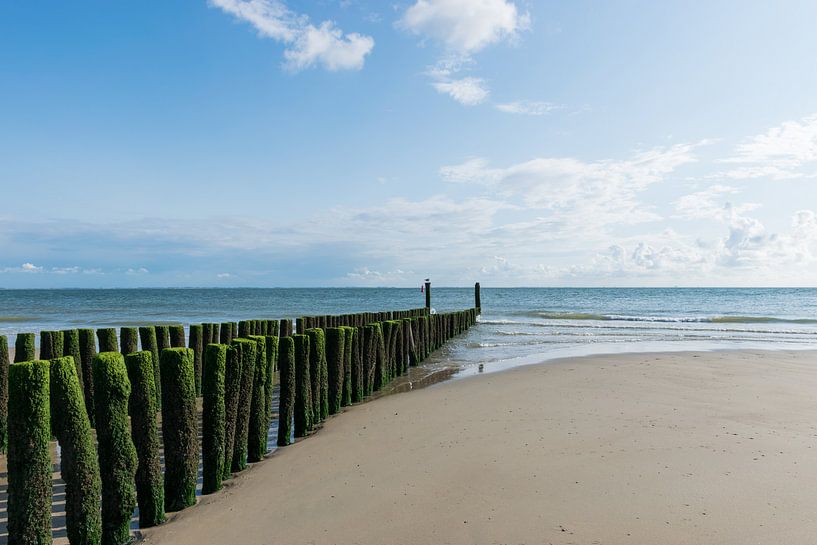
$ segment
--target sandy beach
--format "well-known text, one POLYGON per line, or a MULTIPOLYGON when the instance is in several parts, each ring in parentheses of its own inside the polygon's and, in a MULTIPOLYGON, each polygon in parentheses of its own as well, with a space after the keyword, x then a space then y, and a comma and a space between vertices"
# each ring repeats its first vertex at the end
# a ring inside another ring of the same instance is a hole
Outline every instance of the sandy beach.
POLYGON ((384 398, 355 407, 330 420, 317 435, 280 451, 233 481, 222 492, 206 498, 162 527, 143 531, 146 542, 158 544, 386 544, 686 544, 813 543, 817 532, 817 497, 811 484, 817 481, 817 357, 813 352, 727 352, 635 354, 563 360, 450 382, 384 398))

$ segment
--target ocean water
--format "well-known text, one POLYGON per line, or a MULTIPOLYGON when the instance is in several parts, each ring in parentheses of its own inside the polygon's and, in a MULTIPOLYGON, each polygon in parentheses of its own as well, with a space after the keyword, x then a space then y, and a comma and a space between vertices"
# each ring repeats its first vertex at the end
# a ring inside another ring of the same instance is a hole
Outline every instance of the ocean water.
MULTIPOLYGON (((620 352, 746 348, 759 349, 817 349, 817 289, 563 288, 482 288, 482 313, 478 326, 440 350, 429 364, 433 366, 454 366, 462 369, 461 374, 476 373, 480 363, 487 371, 564 356, 620 352)), ((83 327, 115 327, 145 324, 219 322, 255 318, 294 318, 298 316, 416 308, 424 305, 424 296, 419 289, 375 288, 327 288, 323 289, 139 289, 117 290, 0 290, 0 334, 12 337, 18 332, 83 327)), ((439 312, 470 307, 474 305, 473 288, 432 288, 432 307, 439 312)))

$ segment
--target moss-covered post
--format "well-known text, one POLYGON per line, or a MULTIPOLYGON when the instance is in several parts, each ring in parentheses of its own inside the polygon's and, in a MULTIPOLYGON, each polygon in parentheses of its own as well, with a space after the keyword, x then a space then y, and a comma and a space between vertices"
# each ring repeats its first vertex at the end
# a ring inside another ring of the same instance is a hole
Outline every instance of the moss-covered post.
POLYGON ((275 336, 265 336, 267 361, 265 391, 266 397, 266 413, 267 427, 271 426, 272 420, 273 408, 272 404, 274 385, 274 376, 277 369, 279 338, 275 336))
POLYGON ((98 340, 100 353, 107 352, 119 352, 119 345, 115 328, 101 328, 96 331, 98 340))
POLYGON ((96 410, 95 409, 95 397, 93 377, 93 361, 97 353, 95 333, 94 329, 79 329, 79 342, 82 374, 86 409, 92 429, 95 427, 96 410))
POLYGON ((195 385, 192 350, 185 348, 173 348, 163 350, 160 357, 160 366, 162 385, 162 431, 164 446, 165 471, 164 476, 165 500, 165 511, 178 511, 195 504, 195 492, 199 452, 196 422, 196 414, 195 385))
POLYGON ((9 440, 7 464, 8 470, 8 484, 7 517, 8 541, 10 545, 51 544, 51 516, 52 470, 49 449, 49 442, 51 435, 49 400, 49 363, 45 361, 30 361, 12 364, 9 369, 9 418, 8 422, 9 440))
POLYGON ((227 322, 225 323, 221 323, 220 328, 220 344, 229 345, 232 341, 233 336, 232 333, 232 323, 227 322))
POLYGON ((356 403, 363 400, 364 394, 363 343, 364 330, 363 327, 357 326, 355 329, 352 357, 351 378, 352 382, 351 389, 351 402, 356 403))
POLYGON ((50 361, 50 413, 53 419, 53 428, 61 449, 60 473, 65 483, 66 504, 65 504, 67 533, 70 543, 99 544, 101 540, 102 528, 99 500, 101 493, 101 484, 96 450, 73 356, 68 356, 50 361))
POLYGON ((170 337, 170 327, 167 325, 158 325, 154 327, 157 341, 157 347, 159 351, 161 358, 161 351, 167 348, 171 348, 170 337))
POLYGON ((247 453, 250 417, 252 402, 257 359, 257 346, 254 340, 243 338, 239 338, 233 341, 234 345, 240 346, 240 350, 242 362, 242 371, 237 413, 235 435, 232 457, 232 471, 236 472, 244 470, 247 465, 247 453))
POLYGON ((196 326, 193 324, 190 325, 190 342, 189 347, 193 349, 193 327, 200 327, 201 329, 200 336, 202 340, 202 352, 206 346, 212 342, 213 330, 212 332, 213 324, 211 323, 203 323, 198 326, 196 326))
POLYGON ((36 356, 35 345, 35 335, 32 333, 18 333, 15 342, 15 350, 14 361, 15 363, 31 361, 35 360, 36 356))
POLYGON ((238 322, 238 338, 246 338, 250 333, 250 322, 246 320, 243 320, 238 322))
POLYGON ((249 422, 247 453, 247 461, 253 463, 261 461, 266 454, 267 437, 269 428, 267 414, 268 399, 266 392, 266 373, 268 364, 266 350, 266 338, 261 335, 254 335, 249 338, 256 342, 256 362, 249 422))
POLYGON ((6 336, 0 336, 0 453, 6 453, 8 444, 8 379, 9 357, 8 342, 6 336))
POLYGON ((80 347, 79 331, 76 329, 71 330, 62 331, 64 344, 63 349, 63 356, 69 356, 73 358, 74 363, 81 391, 84 398, 84 380, 82 364, 82 357, 80 347))
POLYGON ((306 335, 292 335, 295 345, 295 380, 296 386, 294 414, 294 437, 305 437, 313 428, 314 406, 312 396, 312 383, 310 377, 310 338, 306 335))
POLYGON ((158 346, 155 326, 147 326, 145 327, 140 327, 139 331, 142 349, 151 352, 154 375, 154 388, 156 395, 156 411, 160 410, 161 406, 161 387, 159 363, 159 356, 160 352, 158 346))
POLYGON ((210 494, 220 490, 223 477, 224 461, 225 426, 225 378, 227 354, 227 346, 219 344, 210 344, 205 348, 202 375, 203 412, 202 416, 203 424, 202 450, 203 456, 203 494, 210 494))
POLYGON ((345 328, 333 327, 326 330, 326 358, 328 369, 328 414, 337 414, 340 410, 342 402, 344 377, 345 343, 346 337, 345 328))
POLYGON ((225 424, 224 457, 222 477, 227 480, 231 477, 232 461, 232 456, 235 439, 236 424, 241 387, 242 369, 242 357, 240 345, 231 345, 227 350, 227 357, 225 375, 225 424))
MULTIPOLYGON (((309 372, 313 407, 312 420, 314 426, 324 419, 322 403, 323 393, 322 370, 325 365, 326 358, 325 347, 325 334, 324 330, 316 328, 308 329, 305 334, 309 337, 310 344, 309 349, 309 372)), ((327 410, 328 408, 328 393, 327 395, 327 410)))
POLYGON ((135 478, 137 467, 137 458, 130 432, 128 418, 128 402, 130 394, 130 384, 122 355, 118 352, 101 352, 93 359, 93 370, 99 463, 102 485, 102 545, 120 545, 129 541, 130 537, 129 525, 131 516, 136 504, 135 478))
POLYGON ((362 394, 364 398, 372 394, 374 389, 374 385, 376 370, 376 353, 374 347, 376 343, 376 327, 372 324, 368 324, 363 329, 364 333, 363 348, 362 352, 363 360, 363 372, 362 376, 363 388, 362 394))
POLYGON ((191 324, 189 328, 189 348, 193 349, 194 357, 194 367, 195 387, 196 395, 200 397, 202 389, 202 361, 204 346, 209 343, 209 338, 212 334, 212 324, 206 324, 210 330, 206 332, 204 331, 203 325, 191 324), (205 333, 207 334, 208 343, 205 343, 205 333))
POLYGON ((279 417, 277 446, 286 446, 290 444, 293 430, 292 426, 294 414, 294 404, 296 388, 295 375, 295 353, 294 342, 291 337, 280 337, 278 344, 278 367, 280 387, 279 392, 279 417))
POLYGON ((59 358, 63 356, 64 342, 64 337, 62 331, 41 331, 40 340, 40 359, 44 361, 59 358))
POLYGON ((183 325, 179 324, 176 324, 169 326, 170 343, 172 348, 183 348, 186 346, 185 337, 185 330, 183 325))
POLYGON ((139 351, 138 341, 139 342, 137 327, 122 327, 120 330, 120 339, 121 353, 125 356, 139 351))
POLYGON ((209 344, 219 344, 220 326, 216 322, 211 324, 211 333, 209 339, 205 338, 203 343, 205 348, 209 344))
POLYGON ((161 524, 165 520, 163 480, 159 454, 160 444, 156 419, 156 399, 154 380, 154 366, 150 350, 128 354, 125 359, 131 387, 130 406, 132 435, 137 454, 138 462, 135 480, 139 510, 139 526, 145 528, 161 524))
POLYGON ((352 367, 354 348, 354 339, 356 331, 354 327, 348 326, 343 327, 344 335, 343 378, 343 385, 341 395, 341 406, 348 406, 352 404, 352 367))

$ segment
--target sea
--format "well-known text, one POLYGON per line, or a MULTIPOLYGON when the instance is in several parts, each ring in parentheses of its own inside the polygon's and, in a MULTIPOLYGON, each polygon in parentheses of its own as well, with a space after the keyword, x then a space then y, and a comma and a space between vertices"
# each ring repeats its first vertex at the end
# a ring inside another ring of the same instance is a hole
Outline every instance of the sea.
MULTIPOLYGON (((817 350, 817 288, 499 288, 483 287, 481 291, 482 312, 477 326, 436 353, 428 365, 457 369, 458 376, 496 370, 563 357, 628 352, 746 349, 789 350, 817 350)), ((0 335, 7 335, 11 346, 17 333, 84 327, 115 327, 154 324, 218 322, 248 319, 293 319, 299 316, 417 308, 425 305, 425 296, 419 288, 189 289, 110 289, 0 290, 0 335)), ((435 313, 474 307, 474 288, 432 288, 432 308, 435 313)))

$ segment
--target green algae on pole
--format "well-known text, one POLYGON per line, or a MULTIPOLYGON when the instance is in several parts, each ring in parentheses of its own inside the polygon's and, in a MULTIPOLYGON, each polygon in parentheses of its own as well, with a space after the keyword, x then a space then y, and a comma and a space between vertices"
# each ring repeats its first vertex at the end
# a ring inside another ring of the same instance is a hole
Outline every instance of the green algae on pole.
POLYGON ((165 510, 169 512, 179 511, 195 504, 195 493, 198 463, 198 442, 196 420, 196 404, 193 353, 189 348, 170 348, 162 351, 160 358, 160 366, 162 385, 162 432, 164 447, 165 470, 164 477, 165 499, 165 510))
POLYGON ((222 475, 223 479, 231 478, 232 456, 235 438, 236 423, 241 386, 242 368, 242 356, 240 346, 232 345, 227 348, 226 356, 225 383, 225 424, 224 447, 224 459, 222 475))
MULTIPOLYGON (((266 396, 266 418, 268 428, 271 424, 273 411, 272 403, 274 386, 274 377, 277 370, 279 339, 278 337, 269 335, 265 337, 267 361, 265 390, 266 396)), ((269 330, 277 331, 277 328, 269 330)))
POLYGON ((9 354, 7 337, 0 335, 0 453, 6 453, 8 442, 8 430, 7 426, 8 418, 8 380, 9 354))
POLYGON ((96 344, 95 331, 92 329, 81 329, 78 331, 79 337, 79 347, 81 363, 81 371, 83 378, 83 384, 85 399, 85 405, 92 429, 95 427, 95 419, 96 415, 95 406, 95 397, 93 377, 93 361, 96 355, 96 344))
POLYGON ((119 347, 115 328, 100 328, 96 332, 99 343, 99 353, 108 352, 119 352, 119 347))
POLYGON ((139 344, 138 331, 136 327, 122 327, 120 330, 120 337, 121 353, 125 356, 139 351, 138 342, 139 344))
POLYGON ((170 327, 166 325, 159 325, 155 326, 155 330, 158 348, 161 361, 161 351, 168 348, 171 348, 170 331, 170 327))
POLYGON ((220 324, 220 334, 219 338, 220 344, 229 345, 232 341, 233 335, 231 322, 226 322, 220 324))
POLYGON ((324 370, 326 363, 325 333, 323 329, 315 328, 306 330, 305 334, 309 337, 309 368, 312 399, 313 413, 312 420, 314 425, 324 420, 328 412, 328 389, 325 404, 324 397, 325 384, 323 380, 324 370))
POLYGON ((40 338, 40 359, 44 361, 59 358, 63 356, 64 342, 64 337, 62 331, 41 331, 40 338))
POLYGON ((49 448, 51 434, 50 413, 49 361, 29 361, 12 364, 9 368, 9 441, 7 462, 8 484, 7 517, 8 543, 12 545, 43 544, 51 543, 51 517, 52 471, 49 448))
POLYGON ((201 395, 202 385, 201 387, 202 377, 202 360, 204 347, 212 341, 209 340, 212 335, 212 328, 213 324, 205 324, 201 325, 191 324, 189 328, 189 348, 193 349, 194 357, 194 368, 195 386, 196 396, 201 395))
POLYGON ((63 351, 63 356, 69 356, 73 358, 74 363, 81 391, 83 392, 83 398, 85 392, 83 371, 82 362, 82 358, 80 346, 79 330, 75 329, 62 331, 64 344, 63 351))
POLYGON ((294 342, 291 337, 281 337, 278 342, 278 365, 280 386, 279 391, 279 418, 277 444, 279 447, 290 445, 292 434, 292 424, 294 415, 295 385, 295 353, 294 342))
POLYGON ((239 347, 242 362, 241 379, 236 418, 236 423, 231 464, 232 471, 236 472, 244 470, 247 465, 247 454, 250 414, 253 394, 257 354, 257 348, 256 341, 244 338, 239 338, 233 341, 233 345, 239 347))
POLYGON ((131 515, 136 505, 135 477, 137 468, 137 456, 130 432, 128 418, 128 403, 131 389, 123 357, 119 352, 102 352, 93 359, 93 379, 94 383, 99 465, 102 484, 102 545, 118 545, 128 542, 130 538, 129 526, 131 515))
POLYGON ((89 420, 84 403, 82 390, 73 356, 67 356, 50 361, 50 411, 53 421, 53 428, 60 447, 60 473, 65 485, 66 530, 70 543, 99 544, 102 536, 102 525, 99 507, 99 499, 101 495, 101 485, 97 454, 89 420))
POLYGON ((294 416, 294 437, 303 437, 312 431, 314 410, 312 395, 312 384, 310 378, 310 338, 306 335, 292 335, 295 345, 295 393, 294 416))
POLYGON ((364 328, 359 326, 354 328, 353 347, 351 367, 351 403, 356 403, 362 401, 364 397, 364 368, 363 364, 364 332, 364 328))
POLYGON ((185 330, 183 325, 179 324, 176 324, 169 326, 170 342, 172 348, 183 348, 186 346, 185 335, 185 330))
POLYGON ((156 411, 160 410, 161 406, 161 385, 159 363, 159 357, 160 353, 157 342, 156 330, 154 326, 145 326, 139 328, 139 332, 142 350, 151 352, 154 377, 154 386, 156 405, 156 411))
POLYGON ((348 406, 352 404, 352 369, 353 355, 355 351, 354 343, 356 330, 352 327, 348 326, 343 326, 344 336, 343 376, 343 385, 341 391, 341 406, 348 406))
POLYGON ((250 412, 247 445, 247 461, 253 463, 261 461, 267 453, 266 447, 269 425, 267 415, 267 407, 269 403, 266 391, 266 373, 268 364, 266 350, 266 338, 261 335, 254 335, 249 338, 256 342, 256 365, 253 382, 253 388, 250 412))
POLYGON ((35 360, 36 356, 35 343, 35 335, 32 333, 18 333, 15 342, 15 352, 14 361, 15 363, 31 361, 35 360))
POLYGON ((210 494, 220 490, 223 477, 225 436, 225 378, 227 355, 227 346, 219 344, 208 344, 204 352, 202 376, 202 385, 203 407, 202 418, 203 428, 202 437, 203 479, 202 494, 210 494))
POLYGON ((165 520, 163 479, 159 453, 160 445, 156 419, 156 396, 154 382, 154 367, 151 351, 143 351, 129 354, 125 358, 126 365, 131 386, 130 405, 132 436, 138 459, 138 464, 135 480, 139 510, 139 526, 145 528, 161 524, 165 520))
POLYGON ((340 410, 342 402, 344 377, 345 344, 346 336, 345 328, 335 327, 326 329, 326 356, 328 380, 328 414, 337 414, 340 410))

